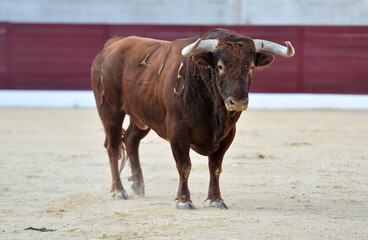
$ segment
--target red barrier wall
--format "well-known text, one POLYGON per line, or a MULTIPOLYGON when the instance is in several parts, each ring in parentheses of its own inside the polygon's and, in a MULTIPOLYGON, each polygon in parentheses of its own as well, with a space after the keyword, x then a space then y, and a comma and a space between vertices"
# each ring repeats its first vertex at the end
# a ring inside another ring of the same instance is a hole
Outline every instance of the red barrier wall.
POLYGON ((347 27, 335 26, 195 26, 161 25, 98 25, 76 24, 22 24, 0 23, 0 89, 48 89, 71 90, 86 90, 91 89, 89 76, 91 63, 108 38, 116 35, 123 36, 136 35, 168 40, 194 36, 211 29, 221 27, 233 30, 241 34, 255 38, 261 38, 281 43, 287 40, 291 41, 296 51, 296 55, 292 58, 276 57, 276 61, 270 66, 254 73, 252 92, 285 93, 335 93, 368 94, 368 26, 351 26, 347 27))

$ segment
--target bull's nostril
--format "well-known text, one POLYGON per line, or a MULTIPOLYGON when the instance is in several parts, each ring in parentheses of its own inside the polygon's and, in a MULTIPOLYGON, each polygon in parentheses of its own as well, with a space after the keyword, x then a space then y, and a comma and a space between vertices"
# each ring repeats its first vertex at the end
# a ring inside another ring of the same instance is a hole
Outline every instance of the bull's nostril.
POLYGON ((229 104, 231 105, 235 105, 235 104, 232 99, 231 101, 230 99, 229 104))

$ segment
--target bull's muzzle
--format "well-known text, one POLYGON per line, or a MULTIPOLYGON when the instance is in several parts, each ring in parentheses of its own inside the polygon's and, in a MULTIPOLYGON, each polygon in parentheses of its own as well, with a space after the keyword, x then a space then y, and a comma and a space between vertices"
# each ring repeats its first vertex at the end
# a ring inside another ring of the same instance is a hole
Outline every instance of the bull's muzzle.
POLYGON ((238 99, 231 97, 229 97, 225 102, 226 109, 229 111, 245 111, 247 109, 248 105, 248 98, 244 99, 238 99))

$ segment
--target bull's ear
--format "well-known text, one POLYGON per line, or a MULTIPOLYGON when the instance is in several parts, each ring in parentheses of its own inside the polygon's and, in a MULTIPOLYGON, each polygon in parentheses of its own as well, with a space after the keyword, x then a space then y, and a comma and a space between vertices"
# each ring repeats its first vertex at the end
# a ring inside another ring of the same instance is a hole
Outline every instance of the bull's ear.
POLYGON ((274 61, 274 57, 272 55, 265 53, 256 53, 256 57, 255 66, 259 67, 263 67, 268 65, 272 63, 274 61))
POLYGON ((192 60, 198 65, 206 67, 212 66, 214 65, 214 61, 213 54, 211 53, 201 53, 192 56, 192 60))

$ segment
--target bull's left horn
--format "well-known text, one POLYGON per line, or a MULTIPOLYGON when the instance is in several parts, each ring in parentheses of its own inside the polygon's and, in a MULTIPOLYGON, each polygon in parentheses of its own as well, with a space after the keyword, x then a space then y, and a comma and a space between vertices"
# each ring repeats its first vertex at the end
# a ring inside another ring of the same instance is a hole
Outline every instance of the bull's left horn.
POLYGON ((281 56, 288 57, 292 57, 295 53, 295 51, 293 47, 289 41, 286 41, 286 47, 273 42, 268 41, 259 39, 255 39, 253 40, 256 48, 256 52, 267 52, 276 54, 281 56))
POLYGON ((217 47, 218 41, 217 39, 213 39, 203 40, 201 38, 197 38, 199 39, 195 42, 188 45, 183 48, 181 53, 182 53, 183 56, 188 57, 192 55, 204 52, 213 52, 215 51, 217 47))

